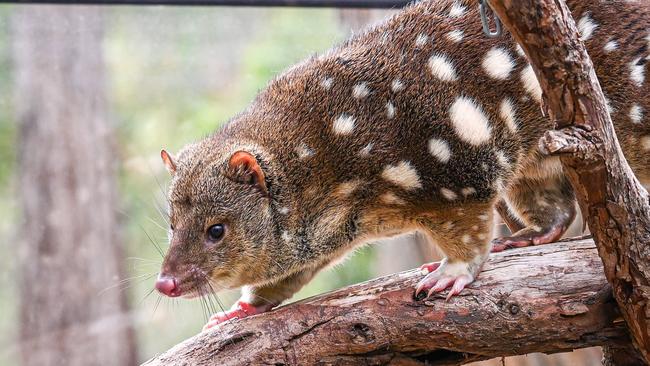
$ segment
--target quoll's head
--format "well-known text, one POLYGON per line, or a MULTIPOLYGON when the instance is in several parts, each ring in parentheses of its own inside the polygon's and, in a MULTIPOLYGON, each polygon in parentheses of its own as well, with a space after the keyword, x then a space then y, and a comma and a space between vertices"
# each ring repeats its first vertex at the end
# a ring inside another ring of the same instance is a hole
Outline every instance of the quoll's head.
POLYGON ((245 150, 236 150, 230 153, 222 153, 205 141, 185 147, 175 158, 165 151, 161 151, 162 160, 172 177, 169 192, 169 249, 164 259, 155 287, 163 294, 172 297, 182 296, 190 298, 227 288, 231 288, 253 283, 265 277, 265 266, 269 261, 265 253, 273 238, 270 208, 270 199, 264 172, 255 154, 245 150))

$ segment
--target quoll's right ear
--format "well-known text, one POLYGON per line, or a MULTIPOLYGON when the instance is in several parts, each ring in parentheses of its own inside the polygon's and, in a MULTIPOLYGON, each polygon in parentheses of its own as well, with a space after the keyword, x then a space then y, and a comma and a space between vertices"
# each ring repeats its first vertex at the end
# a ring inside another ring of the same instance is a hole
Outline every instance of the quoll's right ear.
POLYGON ((166 168, 170 174, 174 175, 174 174, 176 170, 176 163, 174 162, 173 158, 165 149, 161 150, 161 157, 164 164, 166 168))
POLYGON ((256 187, 263 195, 268 196, 269 194, 265 180, 265 175, 257 160, 254 155, 246 151, 236 151, 230 158, 228 162, 229 174, 232 179, 240 183, 252 185, 256 187))

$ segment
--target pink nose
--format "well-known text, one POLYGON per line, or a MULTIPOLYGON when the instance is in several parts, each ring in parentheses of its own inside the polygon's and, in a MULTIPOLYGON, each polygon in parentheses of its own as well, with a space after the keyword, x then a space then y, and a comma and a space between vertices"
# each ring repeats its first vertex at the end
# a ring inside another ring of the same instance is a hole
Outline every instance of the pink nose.
POLYGON ((163 294, 170 297, 177 297, 181 295, 180 289, 178 287, 176 278, 173 277, 160 275, 157 280, 155 286, 158 291, 163 294))

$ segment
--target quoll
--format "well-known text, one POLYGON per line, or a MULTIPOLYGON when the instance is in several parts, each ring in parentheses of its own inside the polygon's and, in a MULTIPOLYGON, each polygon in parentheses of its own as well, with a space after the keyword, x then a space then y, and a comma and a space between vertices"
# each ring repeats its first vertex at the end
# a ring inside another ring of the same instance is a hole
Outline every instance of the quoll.
MULTIPOLYGON (((367 241, 419 230, 446 255, 443 261, 422 266, 426 273, 415 292, 437 293, 449 289, 448 297, 457 294, 475 279, 491 250, 546 243, 560 238, 575 217, 575 197, 557 158, 543 156, 538 150, 538 140, 553 124, 540 113, 541 88, 523 52, 508 34, 494 40, 483 36, 476 1, 429 0, 413 4, 385 22, 320 55, 316 55, 288 69, 262 90, 249 107, 211 136, 183 148, 175 157, 163 150, 162 157, 172 177, 169 193, 170 220, 170 246, 155 287, 167 296, 197 296, 213 290, 243 286, 243 296, 230 311, 213 315, 207 328, 232 317, 241 317, 266 311, 292 296, 321 269, 367 241), (508 237, 492 239, 493 206, 502 200, 524 228, 508 237)), ((569 0, 569 6, 593 60, 624 152, 635 173, 643 180, 650 180, 650 81, 648 77, 650 54, 650 3, 646 1, 605 1, 569 0)))

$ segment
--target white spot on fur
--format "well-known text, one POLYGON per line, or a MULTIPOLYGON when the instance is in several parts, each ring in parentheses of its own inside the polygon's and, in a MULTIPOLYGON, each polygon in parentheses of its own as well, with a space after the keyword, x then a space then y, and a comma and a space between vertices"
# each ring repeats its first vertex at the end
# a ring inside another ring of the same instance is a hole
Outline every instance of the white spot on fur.
POLYGON ((650 150, 650 136, 644 136, 642 137, 641 138, 641 146, 643 149, 644 150, 650 150))
POLYGON ((447 163, 451 157, 451 153, 449 145, 446 141, 437 138, 433 138, 429 140, 428 147, 429 151, 439 162, 443 163, 447 163))
POLYGON ((472 187, 466 187, 462 189, 461 188, 461 192, 464 197, 468 197, 470 195, 476 194, 476 189, 472 187))
POLYGON ((643 149, 647 151, 650 151, 650 136, 645 136, 643 137, 642 137, 640 142, 643 149))
POLYGON ((618 42, 614 40, 610 40, 604 45, 603 49, 605 53, 609 53, 613 51, 618 49, 619 46, 618 42))
POLYGON ((386 192, 379 197, 380 201, 386 204, 391 205, 404 205, 407 203, 406 202, 391 192, 386 192))
POLYGON ((488 221, 489 217, 489 215, 487 214, 483 214, 476 216, 482 221, 488 221))
POLYGON ((428 36, 425 34, 420 33, 416 38, 415 43, 416 48, 417 47, 420 48, 424 46, 428 40, 428 36))
POLYGON ((293 239, 292 238, 291 234, 289 234, 289 232, 285 230, 286 231, 283 231, 281 236, 284 241, 288 243, 289 242, 293 239))
POLYGON ((488 142, 491 137, 491 128, 487 117, 480 106, 477 105, 475 101, 469 98, 461 96, 456 98, 449 111, 451 120, 457 134, 462 140, 476 146, 488 142))
POLYGON ((349 196, 362 184, 361 180, 357 179, 353 180, 352 180, 341 183, 336 189, 335 194, 336 195, 344 198, 349 196))
POLYGON ((399 92, 403 90, 404 88, 404 84, 398 79, 396 79, 391 82, 391 90, 394 92, 399 92))
POLYGON ((304 159, 308 157, 313 156, 315 153, 313 149, 312 149, 304 143, 302 143, 297 147, 296 147, 295 151, 298 156, 299 159, 304 159))
POLYGON ((639 65, 638 64, 641 58, 636 58, 629 64, 630 70, 630 77, 633 83, 638 87, 642 86, 645 79, 645 72, 643 64, 639 65))
POLYGON ((508 128, 512 133, 516 133, 518 128, 514 106, 510 98, 505 98, 500 102, 499 112, 499 116, 505 121, 508 128))
POLYGON ((641 122, 643 118, 643 110, 641 106, 637 104, 633 104, 633 105, 630 110, 629 115, 630 118, 632 122, 637 124, 641 122))
POLYGON ((515 46, 515 50, 518 55, 522 57, 525 57, 525 53, 522 47, 518 44, 515 46))
POLYGON ((443 81, 448 82, 455 81, 457 78, 455 67, 453 65, 444 55, 438 53, 435 54, 429 59, 428 64, 430 71, 434 76, 443 81))
POLYGON ((498 192, 502 192, 505 188, 505 186, 502 178, 497 178, 494 182, 494 189, 498 192))
POLYGON ((389 100, 386 105, 386 114, 389 119, 392 119, 395 115, 395 107, 389 100))
POLYGON ((461 241, 466 244, 470 243, 471 240, 471 236, 469 234, 465 234, 461 237, 461 241))
POLYGON ((443 224, 443 229, 447 230, 448 231, 452 230, 454 227, 454 223, 450 221, 448 221, 443 224))
POLYGON ((359 151, 359 155, 364 156, 369 156, 372 149, 374 145, 372 144, 374 143, 369 143, 363 148, 359 151))
POLYGON ((447 188, 441 188, 440 191, 441 195, 446 199, 450 201, 457 199, 457 194, 453 191, 447 188))
POLYGON ((333 126, 334 133, 340 135, 347 135, 352 133, 354 129, 356 120, 353 116, 345 114, 341 114, 338 118, 335 119, 333 126))
POLYGON ((501 80, 507 79, 512 71, 515 65, 508 51, 500 47, 494 47, 488 51, 483 59, 482 64, 483 69, 490 77, 501 80))
POLYGON ((448 40, 452 42, 457 43, 461 42, 464 36, 464 32, 460 30, 455 30, 448 32, 445 36, 448 40))
POLYGON ((290 211, 291 210, 287 207, 282 207, 279 209, 279 213, 283 215, 287 215, 290 211))
POLYGON ((511 165, 510 161, 504 152, 498 149, 495 153, 497 160, 498 164, 503 167, 503 168, 508 169, 512 166, 511 165))
POLYGON ((591 18, 589 13, 587 13, 578 21, 577 26, 579 31, 581 35, 580 37, 582 41, 586 41, 592 37, 593 33, 598 26, 598 24, 594 22, 591 18))
POLYGON ((455 1, 452 5, 449 12, 449 16, 453 18, 461 17, 466 11, 466 7, 461 4, 457 1, 455 1))
POLYGON ((526 91, 533 96, 533 97, 538 103, 541 102, 542 96, 542 90, 531 65, 530 64, 526 67, 525 67, 521 74, 521 80, 523 84, 526 91))
POLYGON ((407 190, 414 190, 422 187, 419 175, 415 168, 407 161, 402 161, 396 165, 389 165, 385 167, 382 173, 382 177, 386 180, 407 190))
POLYGON ((369 95, 370 91, 368 87, 367 83, 363 82, 362 83, 356 84, 353 88, 353 96, 358 99, 360 99, 364 98, 369 95))
POLYGON ((331 87, 333 83, 333 79, 329 77, 325 77, 321 79, 320 84, 324 89, 329 90, 331 87))
POLYGON ((486 235, 481 233, 482 234, 478 234, 477 237, 480 240, 484 240, 486 239, 486 235))

